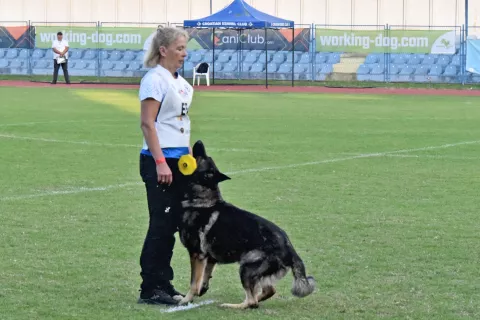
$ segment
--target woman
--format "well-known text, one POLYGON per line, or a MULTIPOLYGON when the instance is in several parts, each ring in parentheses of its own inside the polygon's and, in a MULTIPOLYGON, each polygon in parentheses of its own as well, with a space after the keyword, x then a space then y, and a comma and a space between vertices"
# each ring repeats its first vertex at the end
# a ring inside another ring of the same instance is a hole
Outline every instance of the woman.
POLYGON ((143 146, 140 156, 140 173, 146 188, 149 213, 149 227, 144 243, 140 259, 142 282, 139 303, 158 304, 176 304, 183 296, 174 289, 171 283, 173 279, 173 271, 170 265, 175 241, 174 235, 177 230, 176 220, 180 206, 180 193, 178 187, 181 183, 182 175, 178 169, 178 160, 182 155, 191 153, 190 142, 190 123, 188 112, 192 100, 193 92, 192 86, 175 71, 182 67, 186 54, 188 34, 179 28, 159 28, 153 38, 144 62, 145 66, 151 68, 141 81, 139 93, 139 98, 141 102, 141 128, 144 138, 143 146))

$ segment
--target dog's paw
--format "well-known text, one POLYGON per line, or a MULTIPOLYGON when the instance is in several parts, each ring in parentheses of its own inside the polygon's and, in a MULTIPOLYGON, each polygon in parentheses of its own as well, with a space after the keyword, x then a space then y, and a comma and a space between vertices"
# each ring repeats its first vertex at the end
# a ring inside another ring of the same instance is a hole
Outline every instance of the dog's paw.
POLYGON ((179 302, 182 301, 182 300, 184 297, 180 295, 175 295, 177 296, 173 296, 172 298, 177 301, 179 302))
POLYGON ((181 299, 178 303, 178 305, 186 305, 190 303, 193 299, 190 299, 185 298, 181 299))

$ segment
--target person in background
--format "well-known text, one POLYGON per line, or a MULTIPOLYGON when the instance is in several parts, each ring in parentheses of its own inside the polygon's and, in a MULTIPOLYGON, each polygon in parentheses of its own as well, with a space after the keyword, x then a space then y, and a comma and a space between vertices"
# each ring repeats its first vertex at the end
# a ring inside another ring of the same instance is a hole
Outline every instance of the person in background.
POLYGON ((193 88, 177 71, 182 66, 187 54, 188 35, 184 30, 168 27, 158 29, 145 56, 145 66, 151 68, 141 80, 139 92, 141 128, 144 140, 140 155, 140 174, 145 185, 149 214, 149 225, 140 258, 142 283, 139 303, 154 304, 177 304, 184 296, 175 290, 171 283, 174 273, 170 264, 172 258, 179 218, 181 214, 181 205, 183 177, 178 168, 179 157, 191 153, 190 142, 190 119, 188 113, 193 97, 193 88))
POLYGON ((68 71, 68 55, 69 45, 67 40, 63 40, 63 36, 62 32, 57 32, 57 40, 53 40, 52 46, 54 62, 54 71, 52 84, 57 84, 58 72, 61 65, 63 72, 66 84, 70 84, 70 81, 68 71))

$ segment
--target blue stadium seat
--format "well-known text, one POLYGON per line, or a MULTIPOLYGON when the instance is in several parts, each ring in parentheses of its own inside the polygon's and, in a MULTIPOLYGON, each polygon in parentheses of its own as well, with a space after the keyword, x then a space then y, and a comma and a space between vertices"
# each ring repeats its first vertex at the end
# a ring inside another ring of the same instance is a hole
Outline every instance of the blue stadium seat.
POLYGON ((53 70, 53 61, 43 60, 36 60, 35 62, 34 60, 32 67, 32 71, 31 71, 33 75, 42 75, 51 74, 53 70))
POLYGON ((44 58, 45 54, 45 52, 43 50, 39 49, 35 49, 33 53, 32 54, 32 59, 34 59, 35 60, 44 58))
POLYGON ((10 60, 13 59, 17 58, 18 56, 18 50, 13 48, 14 49, 8 49, 6 56, 6 58, 10 60))
POLYGON ((379 62, 379 59, 377 54, 368 54, 366 58, 364 64, 374 64, 379 62))
POLYGON ((458 67, 461 65, 461 57, 458 55, 454 55, 452 59, 451 64, 458 67))
POLYGON ((250 63, 254 63, 258 60, 257 57, 258 57, 255 53, 251 52, 249 53, 245 56, 244 62, 250 63))
POLYGON ((398 54, 392 54, 391 57, 391 62, 398 65, 399 64, 403 64, 407 63, 407 61, 404 55, 398 54))
MULTIPOLYGON (((267 55, 265 52, 263 52, 258 56, 258 60, 256 60, 260 63, 265 63, 267 55)), ((269 51, 268 54, 268 58, 267 62, 271 62, 273 57, 273 55, 274 53, 269 51)))
POLYGON ((428 65, 424 64, 417 67, 414 73, 414 78, 412 79, 416 82, 425 82, 429 81, 429 77, 427 77, 428 73, 429 73, 430 65, 428 65))
POLYGON ((242 58, 241 53, 239 52, 235 52, 230 55, 230 61, 234 63, 236 63, 240 60, 241 62, 242 58))
POLYGON ((73 67, 72 68, 72 69, 76 69, 80 70, 88 68, 87 67, 87 63, 85 61, 81 60, 79 61, 77 61, 73 67))
POLYGON ((183 65, 184 70, 192 71, 193 73, 193 69, 195 65, 195 64, 189 61, 185 62, 184 63, 184 67, 183 65))
POLYGON ((42 69, 47 68, 48 64, 48 61, 44 60, 38 60, 33 63, 33 69, 42 69))
POLYGON ((213 63, 215 64, 214 65, 211 71, 212 72, 222 72, 223 66, 223 64, 217 61, 213 63))
POLYGON ((98 52, 100 60, 105 61, 103 60, 108 60, 109 58, 109 51, 105 50, 101 50, 98 52))
POLYGON ((136 55, 134 51, 128 50, 126 51, 125 51, 123 55, 122 60, 126 62, 129 62, 134 60, 136 55))
POLYGON ((431 67, 428 73, 428 80, 431 82, 436 82, 434 83, 442 82, 443 67, 440 65, 437 64, 432 66, 431 67))
POLYGON ((0 68, 5 68, 7 67, 9 63, 8 60, 4 59, 0 59, 0 68))
POLYGON ((446 66, 450 64, 450 56, 446 55, 440 55, 437 61, 437 64, 442 66, 446 66))
POLYGON ((254 63, 251 67, 250 72, 252 73, 256 73, 263 72, 265 70, 264 65, 263 63, 254 63))
POLYGON ((135 60, 139 62, 143 62, 145 54, 145 52, 143 51, 139 51, 136 56, 135 60))
POLYGON ((445 68, 444 75, 445 76, 447 76, 452 77, 457 76, 458 72, 457 67, 453 65, 449 65, 445 68))
POLYGON ((24 66, 24 61, 19 59, 16 59, 12 61, 11 62, 9 66, 11 68, 23 68, 24 66))
POLYGON ((97 57, 97 51, 95 50, 87 50, 84 54, 83 59, 86 60, 95 60, 97 57))
POLYGON ((221 53, 218 57, 218 60, 217 61, 222 63, 226 63, 229 62, 230 58, 230 54, 225 52, 221 53))
MULTIPOLYGON (((208 51, 208 53, 207 51, 203 57, 202 61, 205 62, 209 63, 213 62, 213 51, 208 51)), ((217 52, 216 53, 217 55, 217 52)))
POLYGON ((369 65, 363 64, 359 66, 359 67, 357 70, 357 80, 360 81, 369 81, 370 79, 369 75, 370 71, 369 65))
POLYGON ((115 63, 113 69, 115 71, 122 71, 126 70, 127 66, 127 64, 123 61, 118 61, 116 62, 115 63))
POLYGON ((108 59, 109 60, 114 62, 117 61, 121 60, 122 56, 123 56, 122 52, 121 52, 117 50, 113 50, 115 51, 111 51, 109 56, 108 59))
POLYGON ((197 64, 201 61, 202 61, 203 56, 202 53, 198 52, 196 52, 192 53, 192 54, 188 60, 189 61, 195 64, 197 64))
POLYGON ((296 52, 286 52, 286 62, 292 63, 297 63, 299 60, 299 54, 296 52))
MULTIPOLYGON (((141 63, 135 61, 130 61, 126 70, 129 71, 138 71, 141 67, 142 66, 141 63)), ((184 64, 184 68, 188 63, 190 62, 185 62, 184 64)))
POLYGON ((303 53, 300 58, 298 63, 305 64, 311 63, 312 59, 311 55, 307 52, 305 53, 303 53))
POLYGON ((443 71, 443 70, 442 66, 437 64, 438 65, 435 65, 431 66, 430 71, 429 69, 428 75, 433 76, 437 76, 442 75, 443 71))
POLYGON ((28 49, 21 49, 19 53, 18 58, 23 59, 28 59, 30 55, 30 50, 28 49))
POLYGON ((223 71, 224 72, 232 72, 236 71, 237 67, 237 64, 235 63, 230 62, 226 64, 225 65, 223 71))
POLYGON ((72 59, 77 60, 82 59, 83 53, 85 52, 81 49, 70 49, 69 52, 69 59, 72 59))
POLYGON ((53 60, 53 51, 51 50, 48 50, 44 51, 44 57, 41 59, 49 60, 51 60, 49 61, 53 60))
POLYGON ((111 62, 107 60, 101 62, 101 70, 111 70, 113 68, 114 64, 111 62))
POLYGON ((292 66, 293 66, 291 62, 286 62, 282 64, 281 64, 277 72, 280 73, 291 73, 292 71, 292 66))
POLYGON ((277 64, 281 64, 286 61, 285 53, 283 52, 275 52, 277 53, 273 54, 273 58, 272 61, 277 64))
POLYGON ((423 65, 431 65, 435 64, 435 56, 433 55, 426 55, 422 62, 423 65))
POLYGON ((274 62, 271 62, 267 64, 267 68, 266 69, 268 73, 272 73, 277 72, 278 68, 278 64, 274 62))
POLYGON ((329 55, 327 62, 329 64, 336 64, 340 62, 340 54, 338 53, 333 53, 329 55))
POLYGON ((304 63, 298 62, 300 63, 295 64, 295 73, 299 73, 296 71, 301 70, 305 70, 302 72, 311 73, 312 68, 312 64, 310 63, 304 63))
POLYGON ((328 56, 322 53, 317 53, 317 55, 315 57, 315 63, 318 64, 323 64, 327 62, 328 56))
POLYGON ((295 74, 299 74, 306 73, 308 70, 308 64, 304 64, 296 63, 298 64, 294 64, 294 66, 293 70, 295 74))
POLYGON ((327 64, 323 64, 319 72, 319 73, 324 74, 329 74, 333 72, 333 65, 328 63, 327 64))
POLYGON ((87 65, 86 70, 97 70, 98 68, 98 62, 96 61, 89 61, 87 65))
POLYGON ((372 81, 384 81, 385 77, 385 66, 386 65, 377 63, 378 64, 373 65, 371 70, 370 73, 369 80, 372 81))
POLYGON ((0 48, 0 59, 4 58, 6 54, 6 51, 8 50, 0 48))
POLYGON ((418 54, 412 54, 407 63, 410 65, 417 65, 421 64, 422 60, 421 56, 417 55, 418 54))
POLYGON ((412 80, 413 78, 413 74, 415 71, 415 70, 412 66, 408 65, 403 65, 399 73, 398 72, 398 76, 395 77, 395 81, 407 82, 412 80))
POLYGON ((241 68, 242 66, 242 71, 245 72, 249 72, 251 67, 252 67, 252 63, 248 62, 243 62, 241 68))

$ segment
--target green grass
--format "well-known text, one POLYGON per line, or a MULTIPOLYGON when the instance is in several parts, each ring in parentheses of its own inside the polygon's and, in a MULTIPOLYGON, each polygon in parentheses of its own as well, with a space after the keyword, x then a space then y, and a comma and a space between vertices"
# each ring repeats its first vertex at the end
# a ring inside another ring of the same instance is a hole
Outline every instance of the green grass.
MULTIPOLYGON (((146 199, 138 171, 138 161, 142 138, 139 126, 137 91, 46 88, 1 88, 0 93, 0 211, 2 219, 0 229, 0 319, 388 319, 480 319, 480 245, 478 207, 480 144, 476 143, 352 159, 353 155, 420 148, 480 140, 480 98, 469 97, 272 94, 196 92, 191 110, 193 140, 202 139, 222 171, 231 173, 233 179, 221 185, 227 201, 266 217, 284 228, 318 284, 317 292, 304 299, 293 298, 290 293, 291 274, 278 283, 278 295, 256 310, 236 311, 219 309, 218 303, 240 303, 244 297, 236 265, 219 266, 214 275, 209 293, 195 302, 214 299, 216 303, 189 311, 161 314, 162 307, 136 305, 140 280, 138 259, 147 225, 146 199), (299 166, 287 166, 336 158, 333 162, 299 166), (278 167, 270 170, 245 173, 242 169, 278 167)), ((175 286, 184 292, 188 287, 189 265, 186 251, 178 240, 174 254, 175 286)))

